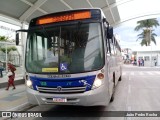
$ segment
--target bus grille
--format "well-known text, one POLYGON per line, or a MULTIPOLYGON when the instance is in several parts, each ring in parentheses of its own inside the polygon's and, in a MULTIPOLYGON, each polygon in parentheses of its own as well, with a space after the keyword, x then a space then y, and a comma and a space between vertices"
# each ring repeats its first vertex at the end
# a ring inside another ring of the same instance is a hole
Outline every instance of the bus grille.
POLYGON ((37 90, 42 93, 49 93, 60 94, 75 93, 81 93, 85 92, 86 88, 86 86, 82 87, 73 87, 67 88, 59 87, 55 88, 49 87, 41 87, 37 86, 37 90))

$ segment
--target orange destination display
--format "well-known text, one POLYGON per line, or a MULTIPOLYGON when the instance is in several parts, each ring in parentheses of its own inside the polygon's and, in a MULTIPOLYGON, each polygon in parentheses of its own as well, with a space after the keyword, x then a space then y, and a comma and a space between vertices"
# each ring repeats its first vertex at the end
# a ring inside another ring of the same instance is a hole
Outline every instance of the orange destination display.
POLYGON ((39 24, 45 24, 57 22, 68 21, 73 20, 84 19, 91 18, 91 14, 90 11, 81 11, 77 12, 67 13, 60 15, 47 17, 38 19, 36 23, 37 24, 41 25, 39 24))

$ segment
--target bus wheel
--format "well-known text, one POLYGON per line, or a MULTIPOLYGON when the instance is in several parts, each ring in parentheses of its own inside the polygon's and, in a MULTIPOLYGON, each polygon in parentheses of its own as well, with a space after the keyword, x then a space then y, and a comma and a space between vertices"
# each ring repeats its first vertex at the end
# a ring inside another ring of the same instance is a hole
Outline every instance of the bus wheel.
POLYGON ((112 94, 110 101, 111 102, 115 101, 114 100, 114 94, 112 94))
POLYGON ((115 101, 114 100, 115 87, 115 75, 113 75, 113 81, 114 83, 112 95, 110 101, 111 102, 115 101))
POLYGON ((122 79, 122 68, 120 68, 120 76, 118 80, 119 81, 123 80, 122 79))
POLYGON ((121 81, 122 80, 122 76, 120 76, 118 80, 119 81, 121 81))

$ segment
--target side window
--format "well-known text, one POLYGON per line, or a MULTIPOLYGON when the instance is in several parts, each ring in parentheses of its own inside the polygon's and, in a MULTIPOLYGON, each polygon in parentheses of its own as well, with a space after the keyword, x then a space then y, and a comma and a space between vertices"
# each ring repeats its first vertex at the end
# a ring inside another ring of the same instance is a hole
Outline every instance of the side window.
POLYGON ((110 54, 111 52, 110 43, 108 39, 106 37, 106 44, 107 50, 107 54, 110 54))
POLYGON ((114 43, 114 39, 108 39, 107 36, 108 35, 107 32, 107 26, 108 25, 104 24, 105 28, 105 36, 106 44, 107 54, 109 54, 114 55, 115 53, 114 43))
POLYGON ((148 56, 144 56, 144 60, 146 61, 150 61, 150 57, 148 56))
POLYGON ((42 60, 43 58, 43 54, 42 41, 42 37, 41 36, 37 36, 37 50, 38 56, 38 60, 42 60))
POLYGON ((110 41, 107 37, 107 27, 105 26, 107 26, 104 22, 104 29, 105 27, 104 31, 106 43, 107 54, 111 54, 110 41))

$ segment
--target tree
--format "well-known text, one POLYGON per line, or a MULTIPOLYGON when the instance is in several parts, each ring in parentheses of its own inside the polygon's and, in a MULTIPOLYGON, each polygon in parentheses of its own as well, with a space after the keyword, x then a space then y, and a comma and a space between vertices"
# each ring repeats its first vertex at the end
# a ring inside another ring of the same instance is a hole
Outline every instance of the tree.
POLYGON ((137 35, 138 37, 137 41, 138 40, 141 39, 141 43, 140 43, 142 47, 144 45, 149 46, 151 41, 153 42, 154 42, 155 46, 156 44, 155 36, 158 36, 154 33, 151 33, 151 35, 147 35, 147 33, 144 29, 143 32, 141 34, 137 35), (150 39, 151 36, 151 40, 150 39))
POLYGON ((154 33, 152 32, 154 31, 153 27, 155 27, 159 26, 159 24, 157 20, 155 19, 145 19, 147 20, 142 20, 137 22, 138 25, 135 27, 135 31, 143 30, 141 34, 138 35, 138 39, 137 40, 141 39, 141 43, 140 43, 142 47, 144 45, 149 46, 151 42, 154 42, 156 44, 155 36, 158 36, 154 33))

